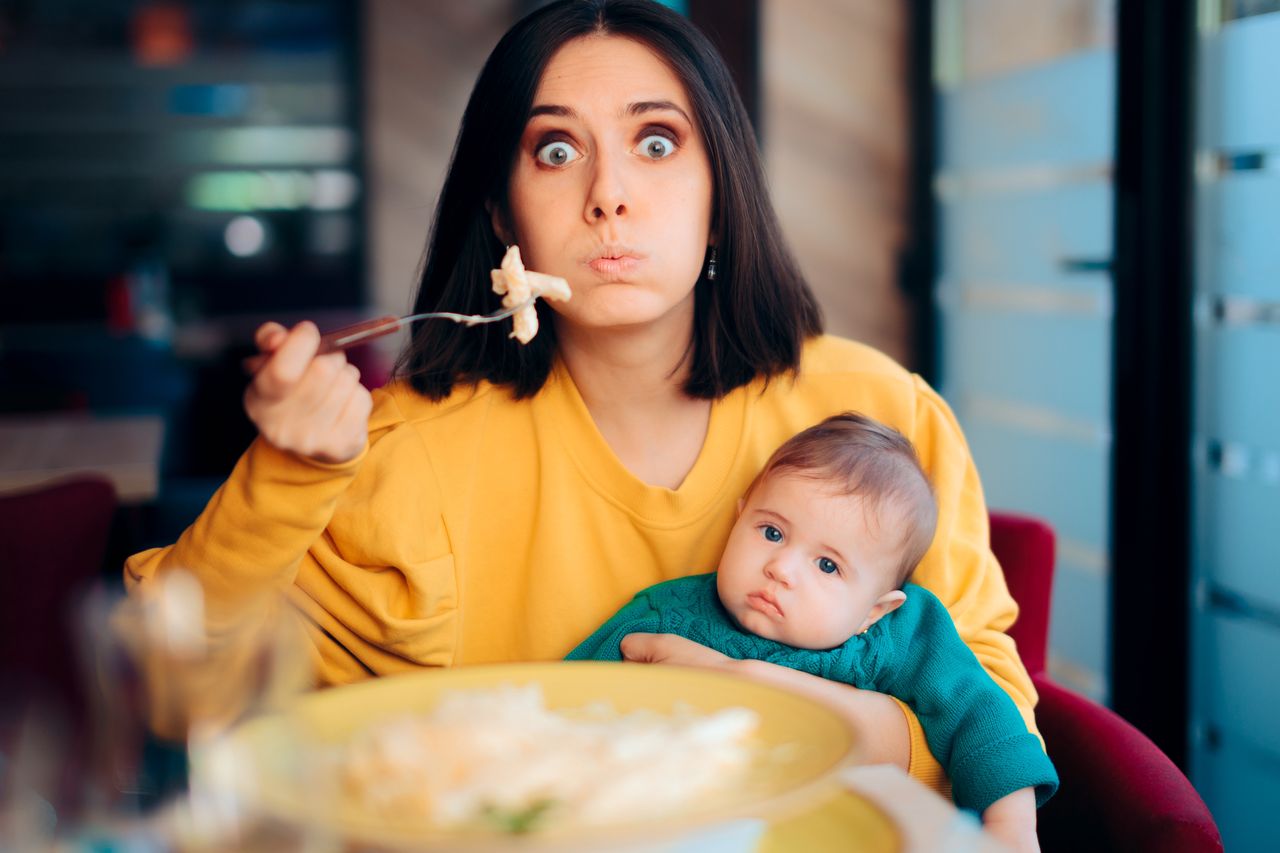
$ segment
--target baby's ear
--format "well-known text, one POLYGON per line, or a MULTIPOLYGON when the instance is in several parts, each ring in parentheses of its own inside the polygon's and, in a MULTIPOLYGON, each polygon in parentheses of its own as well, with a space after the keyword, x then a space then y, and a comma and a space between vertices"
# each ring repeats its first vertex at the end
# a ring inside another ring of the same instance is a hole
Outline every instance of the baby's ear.
POLYGON ((864 632, 884 616, 892 612, 902 605, 906 600, 906 593, 900 589, 888 592, 881 596, 871 608, 858 633, 864 632))

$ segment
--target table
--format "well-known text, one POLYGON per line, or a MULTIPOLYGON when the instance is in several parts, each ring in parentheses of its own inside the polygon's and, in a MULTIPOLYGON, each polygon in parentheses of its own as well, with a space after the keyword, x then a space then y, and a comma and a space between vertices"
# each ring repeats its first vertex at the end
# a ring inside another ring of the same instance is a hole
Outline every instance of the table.
POLYGON ((159 471, 165 428, 164 419, 158 415, 108 417, 85 414, 54 413, 0 417, 0 492, 29 488, 71 475, 89 473, 102 475, 113 483, 121 504, 139 504, 153 500, 158 493, 159 471))

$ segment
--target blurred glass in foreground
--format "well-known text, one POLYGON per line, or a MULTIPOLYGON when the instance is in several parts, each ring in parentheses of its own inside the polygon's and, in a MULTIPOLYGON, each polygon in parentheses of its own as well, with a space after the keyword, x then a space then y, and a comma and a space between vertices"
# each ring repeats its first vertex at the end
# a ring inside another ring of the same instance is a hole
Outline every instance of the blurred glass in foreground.
MULTIPOLYGON (((248 759, 225 746, 224 734, 239 722, 281 706, 311 683, 311 670, 304 636, 286 601, 266 598, 245 609, 234 623, 207 628, 202 589, 190 574, 173 570, 127 599, 98 588, 84 601, 82 626, 92 725, 73 774, 66 774, 66 731, 54 720, 28 713, 0 762, 0 849, 46 849, 57 843, 88 849, 224 849, 260 831, 250 804, 243 799, 243 779, 255 772, 248 759)), ((283 740, 269 759, 293 767, 299 759, 298 744, 283 740)))

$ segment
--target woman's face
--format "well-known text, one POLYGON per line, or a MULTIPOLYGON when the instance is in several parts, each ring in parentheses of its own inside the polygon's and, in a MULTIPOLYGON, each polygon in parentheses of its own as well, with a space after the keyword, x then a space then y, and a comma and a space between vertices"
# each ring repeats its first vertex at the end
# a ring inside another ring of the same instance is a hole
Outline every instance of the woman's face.
POLYGON ((572 300, 553 306, 564 322, 589 329, 671 322, 691 323, 693 286, 699 278, 710 237, 712 198, 711 164, 680 78, 652 51, 639 42, 615 36, 589 36, 567 42, 550 60, 535 95, 532 114, 521 139, 510 183, 508 221, 495 212, 494 229, 505 242, 517 242, 528 269, 565 277, 573 290, 572 300))

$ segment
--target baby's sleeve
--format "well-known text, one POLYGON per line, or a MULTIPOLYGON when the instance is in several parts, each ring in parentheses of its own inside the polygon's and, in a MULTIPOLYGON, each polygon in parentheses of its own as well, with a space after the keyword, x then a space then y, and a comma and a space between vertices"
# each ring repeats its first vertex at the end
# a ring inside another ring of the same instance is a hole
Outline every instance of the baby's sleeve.
POLYGON ((958 634, 944 605, 926 589, 907 585, 908 602, 885 619, 887 630, 878 666, 877 687, 905 702, 918 716, 931 752, 947 771, 956 805, 980 812, 1005 795, 1029 786, 1035 789, 1037 807, 1047 801, 1058 788, 1058 777, 1037 736, 1029 731, 1014 701, 996 684, 958 634))
POLYGON ((564 660, 623 661, 620 643, 628 634, 639 632, 657 632, 660 627, 659 613, 654 607, 646 590, 638 594, 629 602, 568 654, 564 660))

